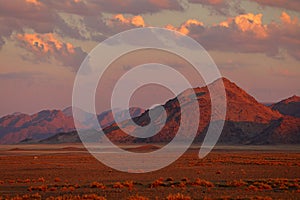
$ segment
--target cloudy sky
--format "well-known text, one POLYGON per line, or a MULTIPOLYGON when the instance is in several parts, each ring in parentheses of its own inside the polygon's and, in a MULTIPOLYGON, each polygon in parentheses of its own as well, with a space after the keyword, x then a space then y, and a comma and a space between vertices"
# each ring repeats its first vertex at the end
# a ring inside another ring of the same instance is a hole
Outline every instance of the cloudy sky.
POLYGON ((72 91, 74 79, 81 63, 88 53, 98 44, 105 39, 119 32, 138 27, 162 27, 178 31, 195 39, 207 50, 221 71, 222 75, 235 82, 258 100, 262 102, 274 102, 293 95, 300 95, 300 0, 167 0, 62 0, 58 1, 42 0, 0 0, 0 89, 1 95, 0 116, 15 112, 33 113, 43 109, 61 109, 72 104, 72 91))

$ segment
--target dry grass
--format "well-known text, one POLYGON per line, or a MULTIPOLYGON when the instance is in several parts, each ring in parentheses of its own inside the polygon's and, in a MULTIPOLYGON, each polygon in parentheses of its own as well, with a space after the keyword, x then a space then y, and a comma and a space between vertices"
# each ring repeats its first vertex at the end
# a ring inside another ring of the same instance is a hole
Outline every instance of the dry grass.
POLYGON ((248 183, 242 180, 234 180, 232 181, 227 182, 227 186, 232 187, 240 187, 248 185, 246 184, 248 183))
POLYGON ((251 197, 250 200, 272 200, 272 198, 268 196, 254 196, 256 197, 251 197))
POLYGON ((127 198, 127 200, 149 200, 149 198, 143 196, 137 195, 133 196, 129 196, 131 197, 127 198))
POLYGON ((42 185, 38 186, 31 186, 27 189, 29 192, 34 191, 45 191, 43 192, 47 191, 48 187, 47 185, 42 185))
POLYGON ((83 195, 65 195, 61 196, 53 197, 52 196, 47 198, 46 200, 106 200, 106 198, 102 196, 98 196, 97 194, 87 194, 83 195))
POLYGON ((182 193, 178 193, 176 194, 169 194, 166 198, 166 200, 191 200, 191 197, 186 195, 180 194, 182 193))
POLYGON ((2 197, 0 195, 0 199, 5 200, 41 200, 42 198, 42 196, 38 193, 34 193, 36 194, 26 194, 22 196, 18 196, 10 198, 2 197))
POLYGON ((39 177, 41 178, 38 178, 37 182, 41 182, 44 183, 45 181, 45 179, 43 177, 39 177))

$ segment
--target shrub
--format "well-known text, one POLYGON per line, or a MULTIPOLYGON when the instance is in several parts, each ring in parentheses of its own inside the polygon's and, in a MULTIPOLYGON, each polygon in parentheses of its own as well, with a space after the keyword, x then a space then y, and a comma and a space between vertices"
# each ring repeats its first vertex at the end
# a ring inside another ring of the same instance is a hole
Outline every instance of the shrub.
POLYGON ((239 187, 247 185, 247 183, 241 180, 233 180, 235 181, 228 182, 227 185, 230 186, 235 187, 239 187))
POLYGON ((43 177, 39 177, 41 178, 38 178, 37 182, 45 182, 45 179, 43 177))
POLYGON ((163 180, 165 179, 162 178, 160 178, 154 181, 154 182, 150 184, 150 188, 154 188, 159 186, 163 186, 164 184, 163 180))
POLYGON ((190 196, 186 196, 180 193, 176 193, 178 194, 169 194, 166 198, 166 200, 191 200, 191 197, 190 196))
POLYGON ((173 181, 175 180, 171 177, 168 177, 166 180, 168 182, 173 181))
POLYGON ((134 185, 133 181, 125 181, 123 184, 123 186, 127 187, 129 190, 132 190, 134 186, 134 185))
POLYGON ((71 186, 70 187, 69 185, 68 190, 72 192, 73 191, 75 190, 75 187, 71 186))
POLYGON ((77 195, 66 195, 54 197, 52 196, 47 198, 46 200, 105 200, 107 199, 101 196, 99 196, 95 194, 87 194, 85 195, 81 195, 83 196, 77 195))
POLYGON ((181 180, 177 186, 181 188, 185 188, 186 187, 186 183, 182 181, 181 180))
POLYGON ((61 179, 58 177, 57 176, 54 180, 54 182, 61 182, 61 179))
POLYGON ((34 193, 36 194, 32 194, 30 199, 36 199, 37 200, 42 199, 41 195, 38 193, 34 193))
POLYGON ((214 187, 214 184, 212 182, 208 181, 198 178, 197 178, 195 182, 194 181, 193 185, 197 185, 207 187, 214 187))
POLYGON ((190 180, 186 177, 185 177, 181 179, 181 181, 188 182, 190 180))
POLYGON ((58 189, 56 187, 53 187, 49 188, 49 191, 56 191, 58 189))
POLYGON ((105 185, 104 185, 101 183, 94 181, 96 182, 92 182, 90 185, 91 188, 95 188, 104 189, 106 188, 105 185))
POLYGON ((137 195, 133 196, 131 196, 128 198, 126 199, 129 200, 149 200, 149 198, 137 195))
POLYGON ((114 183, 113 188, 120 188, 118 189, 124 188, 123 184, 119 182, 115 182, 117 183, 114 183))
POLYGON ((257 191, 258 189, 256 186, 252 185, 251 185, 246 189, 252 191, 257 191))
POLYGON ((15 180, 8 180, 8 183, 11 184, 15 183, 15 180))
POLYGON ((30 183, 32 181, 30 179, 26 179, 25 178, 24 183, 30 183))

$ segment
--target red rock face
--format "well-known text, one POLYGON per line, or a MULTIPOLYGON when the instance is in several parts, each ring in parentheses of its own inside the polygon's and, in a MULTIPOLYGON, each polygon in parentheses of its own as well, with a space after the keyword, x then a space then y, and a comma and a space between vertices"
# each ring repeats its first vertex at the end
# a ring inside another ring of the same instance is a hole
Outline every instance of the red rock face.
POLYGON ((264 123, 268 123, 272 120, 275 120, 283 116, 278 112, 274 111, 268 107, 256 101, 256 99, 250 95, 240 88, 235 84, 226 79, 223 79, 226 90, 227 98, 227 116, 226 120, 231 121, 235 121, 239 122, 242 121, 253 122, 264 123))

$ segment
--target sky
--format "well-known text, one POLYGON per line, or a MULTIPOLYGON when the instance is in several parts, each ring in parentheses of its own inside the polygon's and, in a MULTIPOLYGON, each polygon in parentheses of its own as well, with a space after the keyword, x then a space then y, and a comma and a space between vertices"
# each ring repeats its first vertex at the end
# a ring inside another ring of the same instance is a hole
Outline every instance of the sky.
MULTIPOLYGON (((222 75, 237 84, 261 102, 275 102, 293 95, 300 95, 300 0, 159 0, 62 0, 58 1, 36 0, 0 0, 0 91, 1 95, 0 116, 16 112, 29 113, 34 113, 44 109, 62 109, 71 105, 73 85, 77 70, 84 59, 95 46, 109 37, 126 30, 143 27, 159 27, 177 31, 189 36, 201 44, 208 52, 218 67, 222 75)), ((126 67, 128 63, 124 62, 121 67, 126 67)), ((144 87, 146 91, 151 91, 151 88, 144 87)), ((150 95, 143 91, 142 96, 150 95)), ((152 90, 153 95, 159 90, 152 90)), ((135 60, 134 55, 129 60, 135 60)), ((112 78, 115 72, 111 70, 112 78)))

